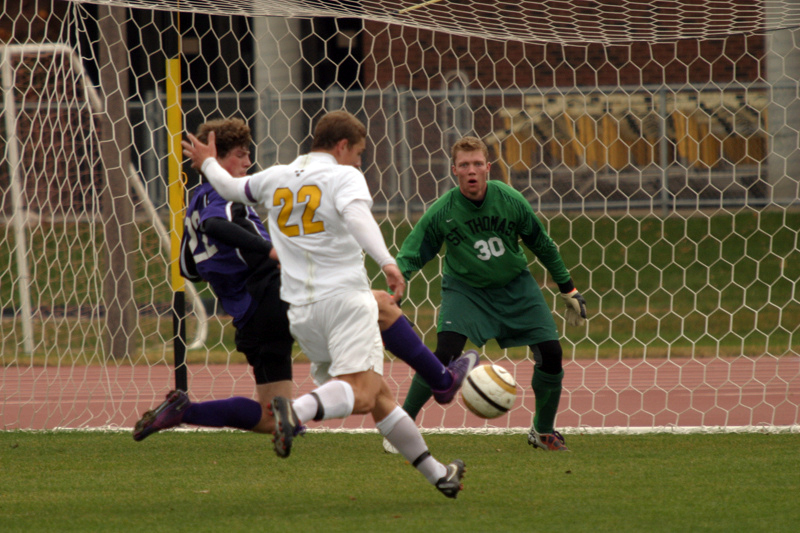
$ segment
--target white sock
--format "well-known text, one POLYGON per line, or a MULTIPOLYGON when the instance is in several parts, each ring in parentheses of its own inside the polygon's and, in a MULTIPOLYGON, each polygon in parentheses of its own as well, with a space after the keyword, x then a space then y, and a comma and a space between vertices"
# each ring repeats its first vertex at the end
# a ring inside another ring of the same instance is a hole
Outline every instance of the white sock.
POLYGON ((354 394, 351 386, 346 382, 339 380, 331 380, 315 390, 296 399, 293 403, 293 407, 300 421, 304 423, 315 418, 321 409, 322 420, 337 418, 345 418, 351 414, 354 406, 354 394))
POLYGON ((427 478, 430 483, 434 484, 441 478, 446 475, 446 467, 430 455, 426 444, 415 423, 403 409, 398 406, 382 420, 376 424, 378 430, 401 454, 427 478), (420 459, 419 464, 413 464, 420 459))

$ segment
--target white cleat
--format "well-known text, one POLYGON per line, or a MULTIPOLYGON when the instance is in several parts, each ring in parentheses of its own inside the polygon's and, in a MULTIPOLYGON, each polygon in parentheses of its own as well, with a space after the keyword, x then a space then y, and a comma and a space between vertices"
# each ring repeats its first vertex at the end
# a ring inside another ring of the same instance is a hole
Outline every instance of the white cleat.
POLYGON ((384 438, 383 441, 383 448, 385 453, 393 454, 397 454, 400 452, 387 440, 389 439, 384 438))

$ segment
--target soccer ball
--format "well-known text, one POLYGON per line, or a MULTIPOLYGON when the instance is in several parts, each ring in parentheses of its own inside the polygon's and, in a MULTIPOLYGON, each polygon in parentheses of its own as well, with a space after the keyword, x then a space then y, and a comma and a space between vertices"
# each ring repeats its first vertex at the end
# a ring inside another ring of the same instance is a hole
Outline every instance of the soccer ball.
POLYGON ((515 402, 517 391, 516 381, 508 371, 497 365, 479 365, 472 370, 462 385, 461 394, 463 402, 470 411, 481 418, 496 418, 508 412, 515 402))

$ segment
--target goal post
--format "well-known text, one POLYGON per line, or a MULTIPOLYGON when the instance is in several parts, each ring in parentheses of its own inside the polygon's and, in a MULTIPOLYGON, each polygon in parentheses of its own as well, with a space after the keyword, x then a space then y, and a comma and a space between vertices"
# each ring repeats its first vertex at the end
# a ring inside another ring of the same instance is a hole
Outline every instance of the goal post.
POLYGON ((183 233, 183 220, 185 211, 184 190, 184 180, 181 169, 182 151, 180 144, 182 138, 181 81, 181 70, 180 59, 177 55, 180 49, 179 43, 173 43, 177 53, 167 59, 166 93, 167 99, 166 115, 169 144, 168 177, 171 252, 170 257, 170 279, 173 295, 173 334, 174 338, 173 353, 175 372, 175 389, 188 391, 188 382, 186 365, 185 282, 180 273, 180 244, 183 233))
POLYGON ((19 292, 20 320, 23 332, 22 343, 24 353, 31 354, 34 349, 31 296, 30 291, 31 277, 28 259, 30 251, 27 246, 26 228, 29 214, 24 201, 21 166, 23 161, 20 151, 20 144, 17 135, 20 111, 15 98, 16 80, 15 63, 26 56, 43 54, 49 56, 60 56, 65 58, 70 70, 74 70, 86 96, 85 101, 78 105, 87 105, 95 112, 102 110, 102 104, 93 86, 84 84, 85 78, 80 60, 72 49, 62 44, 9 44, 0 46, 2 61, 0 72, 2 79, 4 124, 6 135, 6 158, 9 181, 9 195, 11 199, 12 209, 11 223, 14 230, 14 256, 16 264, 17 287, 19 292))
MULTIPOLYGON (((19 243, 25 242, 25 222, 21 199, 22 195, 19 174, 20 159, 18 146, 15 139, 10 136, 7 145, 7 155, 9 171, 10 191, 12 206, 12 222, 14 230, 14 242, 19 243)), ((24 246, 17 245, 15 249, 16 271, 22 315, 23 341, 23 348, 25 353, 30 354, 33 350, 33 332, 31 322, 31 303, 29 290, 30 276, 26 250, 24 246)), ((4 119, 5 131, 16 131, 16 107, 12 90, 12 81, 11 60, 9 56, 14 50, 10 47, 3 47, 1 74, 4 97, 4 119)))
MULTIPOLYGON (((5 5, 0 28, 12 47, 64 49, 62 63, 39 51, 3 66, 4 136, 0 136, 0 186, 5 191, 0 222, 0 304, 2 308, 0 428, 130 427, 175 384, 172 279, 163 223, 178 225, 176 204, 165 200, 173 171, 185 171, 187 195, 198 182, 197 172, 171 158, 172 131, 167 125, 167 52, 161 43, 180 27, 180 120, 188 133, 210 118, 238 116, 254 130, 253 170, 288 161, 310 148, 310 128, 325 111, 346 107, 367 125, 368 146, 362 167, 374 199, 373 211, 394 254, 430 203, 455 185, 450 172, 449 146, 461 135, 477 135, 489 145, 493 179, 506 181, 527 198, 561 251, 577 287, 586 297, 590 316, 585 328, 566 327, 556 285, 532 255, 530 267, 555 315, 564 349, 565 381, 557 425, 568 431, 604 432, 681 431, 797 431, 800 424, 800 104, 800 16, 788 0, 729 4, 666 0, 656 9, 647 1, 589 2, 309 1, 199 2, 191 0, 54 2, 35 17, 5 5), (90 105, 104 68, 127 79, 125 133, 108 140, 131 154, 124 175, 134 237, 124 250, 136 313, 128 338, 132 356, 111 360, 103 343, 102 251, 110 225, 102 226, 104 182, 95 121, 113 120, 107 105, 90 105), (96 36, 102 8, 113 4, 127 33, 124 61, 104 63, 96 36), (28 266, 14 259, 24 241, 28 266)), ((188 323, 196 349, 186 352, 187 387, 194 400, 255 394, 245 357, 234 349, 232 325, 205 285, 186 288, 199 322, 188 323)), ((445 408, 429 403, 416 420, 425 431, 522 431, 531 425, 533 356, 527 347, 503 349, 491 342, 481 349, 482 359, 507 367, 521 387, 510 415, 483 422, 467 414, 460 400, 445 408)), ((411 279, 403 309, 429 347, 435 347, 442 264, 437 258, 411 279)), ((401 403, 414 374, 387 354, 386 376, 401 403)), ((297 349, 294 367, 298 394, 311 389, 305 357, 297 349)), ((357 418, 313 427, 333 431, 372 430, 371 422, 357 418)), ((370 259, 366 266, 377 288, 384 281, 370 259)))
MULTIPOLYGON (((96 88, 89 79, 81 59, 73 48, 65 44, 30 43, 13 45, 0 45, 2 59, 3 115, 4 132, 14 132, 5 137, 4 169, 8 177, 8 192, 6 204, 12 208, 4 212, 4 223, 13 227, 13 237, 6 241, 14 253, 14 275, 12 284, 18 292, 12 306, 3 308, 8 311, 15 309, 22 330, 21 341, 22 353, 31 354, 48 342, 38 330, 39 339, 35 339, 33 322, 44 319, 41 306, 35 312, 32 304, 31 287, 36 285, 29 263, 29 257, 36 257, 40 251, 31 246, 27 230, 31 228, 43 229, 42 221, 50 225, 55 220, 72 221, 78 224, 90 223, 99 213, 99 200, 92 198, 98 184, 90 184, 78 191, 82 205, 77 204, 77 198, 65 198, 64 189, 76 188, 68 182, 72 179, 80 180, 81 167, 94 167, 98 155, 91 153, 91 140, 86 143, 87 149, 70 154, 74 160, 66 163, 66 173, 61 184, 53 185, 45 180, 43 192, 31 183, 30 168, 43 163, 48 155, 30 155, 42 147, 45 140, 40 134, 54 135, 60 133, 61 120, 48 118, 47 114, 63 113, 71 123, 90 122, 92 116, 103 116, 104 106, 96 88), (46 125, 37 132, 32 131, 30 125, 34 120, 46 125), (28 98, 18 102, 19 93, 35 95, 35 104, 28 98), (64 94, 55 94, 56 89, 72 95, 72 100, 66 100, 64 94), (36 78, 45 82, 38 87, 33 84, 36 78)), ((125 173, 124 196, 135 196, 138 210, 146 214, 159 237, 161 254, 170 257, 170 242, 157 208, 149 196, 145 182, 131 164, 125 173)), ((188 350, 203 346, 208 328, 206 310, 195 287, 189 287, 190 301, 198 322, 188 350)), ((70 239, 69 232, 60 235, 51 229, 45 239, 70 239)), ((102 251, 102 245, 92 246, 85 251, 97 257, 102 251)), ((70 265, 47 264, 48 269, 63 268, 70 265)), ((53 307, 52 302, 45 302, 46 307, 53 307)), ((130 336, 132 331, 126 331, 124 336, 130 336)), ((5 349, 3 355, 10 356, 5 349)))

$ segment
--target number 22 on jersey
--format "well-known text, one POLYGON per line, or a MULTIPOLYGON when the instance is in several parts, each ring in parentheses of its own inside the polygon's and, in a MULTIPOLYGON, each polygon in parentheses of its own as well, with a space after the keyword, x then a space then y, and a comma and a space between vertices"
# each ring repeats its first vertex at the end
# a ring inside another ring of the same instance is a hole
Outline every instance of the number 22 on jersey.
POLYGON ((280 231, 288 237, 294 237, 302 235, 308 235, 325 231, 324 222, 314 220, 314 216, 321 203, 321 190, 315 185, 305 185, 298 190, 296 197, 289 188, 277 188, 273 196, 273 206, 280 208, 277 220, 280 231), (302 231, 299 225, 288 222, 295 207, 302 210, 301 220, 302 224, 302 231))
POLYGON ((207 235, 201 232, 198 240, 198 229, 200 226, 200 215, 199 211, 194 211, 191 216, 188 224, 184 226, 189 235, 189 246, 195 262, 199 263, 212 257, 218 252, 218 248, 214 245, 209 243, 207 235), (200 240, 202 240, 202 251, 199 250, 200 240))

